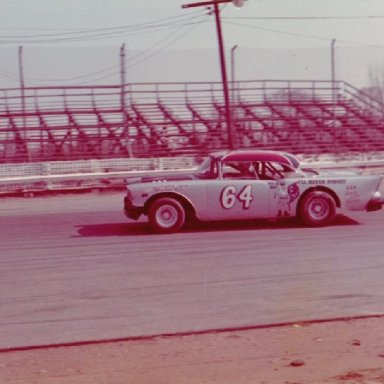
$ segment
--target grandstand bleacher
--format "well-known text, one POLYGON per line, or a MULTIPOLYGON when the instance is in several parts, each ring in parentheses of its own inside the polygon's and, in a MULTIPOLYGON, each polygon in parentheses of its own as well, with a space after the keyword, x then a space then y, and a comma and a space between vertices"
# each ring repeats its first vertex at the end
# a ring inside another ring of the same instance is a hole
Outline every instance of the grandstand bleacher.
MULTIPOLYGON (((75 87, 42 87, 0 90, 0 163, 13 163, 97 159, 167 157, 204 155, 209 152, 228 148, 228 132, 221 83, 159 83, 155 84, 128 84, 123 89, 119 86, 75 87)), ((230 85, 232 130, 236 148, 258 148, 283 150, 299 154, 348 153, 367 151, 372 152, 384 152, 384 106, 369 95, 344 82, 314 81, 239 81, 230 85)))

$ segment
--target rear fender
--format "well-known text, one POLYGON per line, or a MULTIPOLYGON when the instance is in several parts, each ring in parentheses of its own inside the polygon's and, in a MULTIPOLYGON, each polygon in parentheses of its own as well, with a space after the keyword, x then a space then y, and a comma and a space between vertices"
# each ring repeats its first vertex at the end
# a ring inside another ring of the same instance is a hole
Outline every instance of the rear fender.
POLYGON ((339 208, 341 207, 341 202, 339 196, 332 190, 326 187, 322 186, 315 186, 317 187, 312 187, 307 189, 300 197, 297 204, 296 209, 296 213, 298 216, 299 212, 299 208, 301 205, 301 203, 305 196, 309 193, 313 191, 320 191, 325 192, 332 196, 336 204, 336 207, 339 208))

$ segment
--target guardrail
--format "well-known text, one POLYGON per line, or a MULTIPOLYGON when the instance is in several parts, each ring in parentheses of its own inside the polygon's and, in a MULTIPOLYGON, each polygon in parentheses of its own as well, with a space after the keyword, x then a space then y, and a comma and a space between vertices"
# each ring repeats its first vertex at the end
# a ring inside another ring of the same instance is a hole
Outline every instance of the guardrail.
POLYGON ((185 157, 183 158, 165 158, 131 159, 124 158, 116 159, 99 159, 75 161, 62 161, 35 163, 0 164, 0 195, 27 194, 54 191, 93 189, 121 188, 124 186, 124 179, 128 177, 133 177, 155 173, 160 175, 164 173, 174 172, 178 173, 183 169, 191 169, 197 165, 197 159, 192 157, 185 157))
POLYGON ((138 177, 158 175, 159 176, 173 174, 179 174, 184 173, 190 171, 192 172, 195 168, 187 168, 189 169, 167 170, 137 171, 113 172, 87 173, 80 173, 61 175, 40 175, 36 176, 14 177, 8 177, 0 179, 0 184, 4 185, 11 184, 24 184, 40 182, 68 181, 77 180, 107 179, 112 179, 116 178, 125 179, 129 177, 138 177))
MULTIPOLYGON (((127 171, 109 172, 72 173, 68 174, 41 175, 19 177, 10 177, 0 178, 0 184, 8 184, 23 183, 25 184, 37 182, 68 181, 74 180, 97 179, 127 178, 130 177, 159 176, 173 174, 181 174, 187 172, 192 172, 197 168, 193 167, 194 168, 188 168, 168 170, 127 171)), ((372 162, 371 161, 351 162, 341 162, 337 163, 325 162, 318 162, 302 163, 300 168, 325 169, 331 170, 334 169, 357 169, 361 170, 382 168, 384 173, 384 160, 372 162)))
MULTIPOLYGON (((71 172, 54 174, 16 175, 16 176, 0 174, 0 196, 17 195, 25 195, 44 192, 53 192, 82 190, 93 189, 108 189, 112 188, 123 189, 125 186, 125 179, 131 177, 154 176, 161 176, 167 174, 178 174, 187 172, 191 172, 197 167, 197 161, 193 158, 178 158, 178 162, 174 162, 174 168, 168 168, 173 164, 161 162, 161 159, 147 159, 147 168, 149 164, 153 169, 143 168, 143 161, 135 166, 141 169, 122 170, 112 171, 105 169, 100 171, 100 163, 93 161, 94 169, 98 169, 98 171, 86 172, 87 167, 83 167, 83 171, 71 172)), ((357 170, 363 173, 375 174, 384 173, 384 160, 336 161, 315 161, 317 160, 308 161, 308 160, 301 163, 302 168, 309 168, 321 170, 357 170)), ((40 164, 40 169, 44 170, 53 169, 46 164, 40 164)))

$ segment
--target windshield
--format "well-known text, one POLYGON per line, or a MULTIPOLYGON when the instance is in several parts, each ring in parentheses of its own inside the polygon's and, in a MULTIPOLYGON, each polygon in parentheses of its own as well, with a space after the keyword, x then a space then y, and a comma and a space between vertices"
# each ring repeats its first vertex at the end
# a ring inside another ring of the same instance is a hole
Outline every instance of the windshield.
POLYGON ((215 159, 211 157, 206 157, 203 161, 198 168, 195 173, 195 176, 202 179, 215 178, 217 177, 217 163, 215 159))
POLYGON ((298 159, 294 156, 293 155, 288 153, 284 153, 284 156, 288 158, 292 164, 295 169, 298 169, 300 165, 300 163, 298 159))

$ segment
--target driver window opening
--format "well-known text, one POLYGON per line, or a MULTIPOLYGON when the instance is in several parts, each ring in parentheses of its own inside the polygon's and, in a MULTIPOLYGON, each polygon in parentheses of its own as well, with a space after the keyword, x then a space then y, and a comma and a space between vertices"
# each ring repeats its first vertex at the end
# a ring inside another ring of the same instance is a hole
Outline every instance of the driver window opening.
POLYGON ((260 179, 263 180, 277 180, 285 178, 284 172, 285 170, 283 165, 278 163, 266 162, 262 162, 264 163, 261 163, 258 171, 260 179))
POLYGON ((224 162, 222 165, 222 170, 223 178, 228 179, 242 179, 265 180, 278 180, 283 179, 288 177, 292 177, 292 173, 295 173, 293 169, 287 165, 279 163, 273 162, 260 162, 256 161, 252 162, 250 161, 248 162, 224 162))
POLYGON ((222 170, 223 178, 230 179, 257 179, 259 178, 255 168, 254 163, 250 162, 224 162, 222 166, 222 170))

